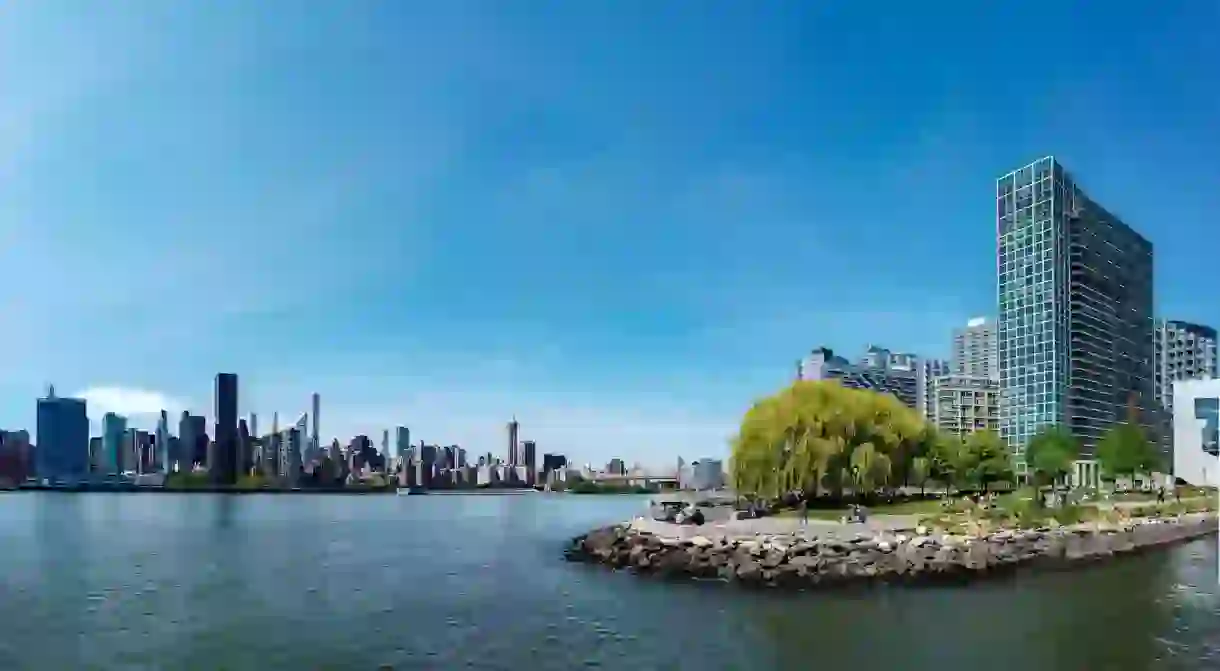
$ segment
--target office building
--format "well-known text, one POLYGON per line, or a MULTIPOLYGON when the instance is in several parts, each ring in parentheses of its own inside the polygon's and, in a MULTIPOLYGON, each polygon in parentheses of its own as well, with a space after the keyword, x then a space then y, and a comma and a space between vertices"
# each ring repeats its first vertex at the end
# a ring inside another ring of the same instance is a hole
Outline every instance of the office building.
POLYGON ((1126 418, 1128 405, 1132 403, 1141 422, 1154 426, 1153 345, 1152 341, 1153 251, 1151 243, 1086 195, 1070 174, 1051 156, 1001 176, 996 182, 996 221, 999 319, 997 329, 1001 394, 1001 435, 1015 455, 1018 474, 1025 472, 1024 449, 1029 440, 1046 425, 1064 424, 1081 440, 1082 452, 1073 476, 1075 483, 1096 485, 1099 473, 1093 456, 1098 440, 1111 425, 1126 418))
POLYGON ((722 461, 714 459, 705 458, 692 462, 690 469, 690 482, 684 483, 688 488, 701 491, 719 489, 725 486, 725 477, 722 461))
POLYGON ((153 462, 153 470, 157 472, 164 472, 169 469, 171 461, 168 453, 169 435, 167 410, 161 409, 156 428, 153 462))
POLYGON ((112 412, 108 412, 103 416, 102 429, 102 463, 104 467, 100 472, 110 475, 118 475, 123 473, 128 465, 124 462, 122 446, 123 437, 127 430, 127 419, 112 412))
POLYGON ((608 463, 606 467, 606 473, 610 475, 615 475, 620 476, 625 475, 627 471, 625 463, 621 458, 612 458, 608 463))
POLYGON ((1173 476, 1195 486, 1220 487, 1220 379, 1213 378, 1205 380, 1180 380, 1173 385, 1173 432, 1173 476))
POLYGON ((56 397, 53 386, 48 389, 47 397, 38 399, 35 456, 37 478, 54 483, 76 483, 86 478, 89 472, 88 446, 90 435, 85 399, 56 397))
POLYGON ((961 375, 999 380, 999 356, 997 322, 981 317, 969 319, 966 326, 953 331, 951 348, 950 373, 954 375, 961 375))
POLYGON ((215 380, 215 433, 213 437, 213 449, 209 451, 207 463, 212 482, 219 485, 231 485, 236 483, 238 438, 237 430, 238 412, 238 376, 232 373, 218 373, 215 380))
POLYGON ((988 377, 955 374, 938 377, 934 382, 934 398, 932 422, 942 433, 964 436, 976 431, 989 430, 999 433, 1000 424, 999 407, 1000 393, 998 383, 988 377))
POLYGON ((179 441, 178 470, 183 471, 189 471, 197 464, 205 464, 210 439, 206 430, 206 419, 199 415, 191 415, 188 411, 183 411, 179 423, 179 441))
POLYGON ((1183 380, 1217 378, 1217 334, 1214 328, 1177 320, 1161 320, 1156 323, 1154 339, 1154 381, 1157 400, 1166 411, 1173 413, 1173 383, 1183 380))
POLYGON ((101 474, 105 472, 105 461, 101 436, 92 436, 89 440, 89 469, 92 474, 101 474))
POLYGON ((508 456, 508 465, 514 467, 520 464, 521 460, 519 452, 519 424, 515 417, 507 424, 508 456))
POLYGON ((239 476, 249 474, 253 463, 253 442, 247 419, 243 418, 238 420, 237 441, 236 469, 239 476))
POLYGON ((525 483, 529 486, 534 486, 537 481, 537 462, 536 443, 532 440, 522 441, 521 449, 523 465, 525 468, 525 483))
POLYGON ((0 430, 0 484, 19 485, 32 475, 33 457, 28 432, 24 430, 14 431, 6 431, 0 430))
POLYGON ((411 447, 410 432, 409 428, 404 426, 398 426, 395 430, 395 443, 396 455, 404 464, 408 462, 407 455, 411 447))

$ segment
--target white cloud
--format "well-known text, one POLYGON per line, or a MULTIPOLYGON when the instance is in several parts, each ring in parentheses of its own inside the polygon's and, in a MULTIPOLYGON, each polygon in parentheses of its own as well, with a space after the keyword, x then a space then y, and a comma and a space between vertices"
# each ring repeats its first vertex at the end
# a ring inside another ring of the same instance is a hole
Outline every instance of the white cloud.
POLYGON ((158 392, 133 388, 110 386, 89 387, 73 396, 86 399, 90 415, 96 418, 107 412, 111 412, 128 417, 159 414, 162 409, 175 415, 187 406, 183 402, 158 392))

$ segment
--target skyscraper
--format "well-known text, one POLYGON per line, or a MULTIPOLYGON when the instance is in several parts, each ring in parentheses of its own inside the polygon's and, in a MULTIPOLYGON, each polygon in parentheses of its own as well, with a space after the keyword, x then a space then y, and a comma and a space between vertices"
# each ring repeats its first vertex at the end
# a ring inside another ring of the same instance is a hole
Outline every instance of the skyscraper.
POLYGON ((537 477, 537 466, 536 443, 532 440, 523 440, 521 449, 523 464, 526 469, 526 484, 532 486, 536 483, 537 477))
POLYGON ((1154 365, 1156 396, 1161 405, 1171 414, 1173 409, 1173 382, 1184 380, 1217 378, 1217 333, 1214 328, 1182 321, 1164 320, 1157 322, 1155 332, 1154 365))
POLYGON ((508 465, 513 467, 521 465, 521 458, 519 452, 519 424, 514 416, 507 426, 508 454, 508 465))
POLYGON ((103 456, 101 462, 104 467, 102 472, 106 474, 115 475, 121 474, 124 470, 124 464, 122 448, 123 436, 127 429, 127 419, 112 412, 108 412, 103 416, 102 429, 102 450, 103 456))
POLYGON ((215 380, 215 431, 213 447, 208 456, 208 469, 213 483, 220 485, 231 485, 236 482, 237 460, 238 380, 237 375, 232 373, 218 373, 215 380))
POLYGON ((168 453, 169 436, 167 410, 161 409, 156 429, 153 459, 153 470, 156 472, 164 472, 168 470, 170 465, 170 457, 168 453))
POLYGON ((953 334, 950 367, 952 374, 986 378, 998 381, 999 377, 997 326, 995 321, 980 317, 969 320, 964 328, 954 329, 953 334))
POLYGON ((312 434, 311 437, 311 446, 314 451, 320 451, 321 448, 319 430, 320 423, 320 395, 317 393, 313 393, 311 399, 312 434))
POLYGON ((206 464, 209 437, 206 430, 206 419, 199 415, 191 415, 188 411, 183 411, 179 424, 179 452, 176 458, 178 462, 177 467, 179 471, 190 471, 197 464, 206 464))
POLYGON ((1089 197, 1055 158, 1047 157, 998 178, 996 186, 997 210, 998 332, 1001 397, 1001 434, 1017 458, 1017 472, 1024 472, 1023 451, 1030 438, 1046 425, 1065 424, 1082 442, 1082 454, 1073 479, 1079 483, 1097 483, 1098 473, 1093 456, 1098 439, 1114 422, 1126 419, 1128 403, 1133 402, 1142 421, 1153 423, 1146 412, 1153 407, 1152 298, 1153 245, 1089 197))
POLYGON ((89 474, 89 427, 85 399, 57 397, 51 385, 46 398, 37 399, 36 446, 35 450, 36 472, 39 479, 57 482, 78 482, 89 474))
POLYGON ((409 427, 399 426, 395 430, 395 436, 396 456, 405 463, 405 459, 411 446, 409 427))

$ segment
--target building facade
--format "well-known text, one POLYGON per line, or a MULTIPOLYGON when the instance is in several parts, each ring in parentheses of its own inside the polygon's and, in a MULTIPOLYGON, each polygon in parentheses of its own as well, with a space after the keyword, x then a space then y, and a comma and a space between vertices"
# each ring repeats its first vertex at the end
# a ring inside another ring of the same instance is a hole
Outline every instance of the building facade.
POLYGON ((514 416, 507 426, 508 455, 508 466, 515 466, 519 465, 521 461, 521 457, 519 453, 519 424, 514 416))
POLYGON ((206 428, 206 419, 199 415, 192 415, 185 410, 181 416, 179 423, 179 440, 178 471, 189 471, 197 464, 206 464, 209 438, 206 428))
POLYGON ((1079 483, 1096 484, 1099 474, 1093 455, 1098 439, 1113 424, 1126 418, 1128 404, 1134 404, 1142 422, 1152 426, 1153 389, 1152 304, 1152 244, 1087 196, 1061 164, 1049 156, 1000 177, 996 184, 996 217, 999 320, 997 326, 1001 396, 1000 433, 1015 456, 1017 473, 1025 472, 1024 446, 1044 425, 1065 424, 1081 440, 1082 454, 1073 479, 1079 483))
POLYGON ((101 461, 104 466, 102 473, 110 475, 118 475, 124 472, 126 466, 124 462, 122 449, 123 437, 127 429, 127 418, 108 411, 103 417, 102 428, 102 450, 103 456, 101 461))
POLYGON ((954 375, 961 375, 999 380, 999 356, 997 323, 993 320, 979 317, 969 320, 965 327, 953 330, 951 349, 950 372, 954 375))
MULTIPOLYGON (((931 367, 924 367, 915 355, 894 353, 884 348, 871 345, 859 363, 853 363, 842 357, 835 355, 832 349, 822 347, 814 349, 808 357, 798 362, 797 380, 835 380, 846 387, 869 390, 892 394, 903 403, 927 416, 930 396, 928 385, 935 376, 929 374, 931 367)), ((935 370, 943 370, 944 364, 940 363, 935 370)))
POLYGON ((1154 335, 1155 391, 1157 400, 1169 413, 1173 413, 1173 383, 1183 380, 1217 378, 1217 334, 1214 328, 1177 320, 1162 320, 1157 322, 1154 335))
POLYGON ((949 375, 936 378, 934 382, 934 410, 931 421, 943 433, 965 436, 975 431, 988 430, 999 432, 1000 426, 999 404, 1000 394, 998 382, 986 377, 967 375, 949 375))
POLYGON ((213 483, 220 485, 231 485, 236 482, 238 441, 238 379, 235 373, 218 373, 215 380, 215 432, 212 445, 208 455, 207 464, 213 483))
POLYGON ((36 446, 34 450, 37 477, 41 480, 57 483, 74 483, 85 479, 89 473, 89 426, 85 399, 58 397, 51 386, 46 397, 37 400, 36 446))
POLYGON ((1174 402, 1173 427, 1174 433, 1173 476, 1192 485, 1216 487, 1220 485, 1220 379, 1182 380, 1173 385, 1174 402))

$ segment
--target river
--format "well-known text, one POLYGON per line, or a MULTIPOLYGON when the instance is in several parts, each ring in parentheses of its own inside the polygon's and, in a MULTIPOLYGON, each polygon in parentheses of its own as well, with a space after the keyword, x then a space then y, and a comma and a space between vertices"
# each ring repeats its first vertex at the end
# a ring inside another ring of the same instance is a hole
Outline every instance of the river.
POLYGON ((882 588, 799 594, 747 591, 715 584, 669 583, 562 561, 561 548, 570 536, 641 511, 645 502, 637 497, 558 495, 494 496, 307 496, 0 493, 0 669, 197 669, 201 671, 363 669, 733 669, 889 668, 1123 670, 1220 668, 1220 598, 1215 537, 1099 566, 1054 573, 1042 572, 966 587, 882 588))

